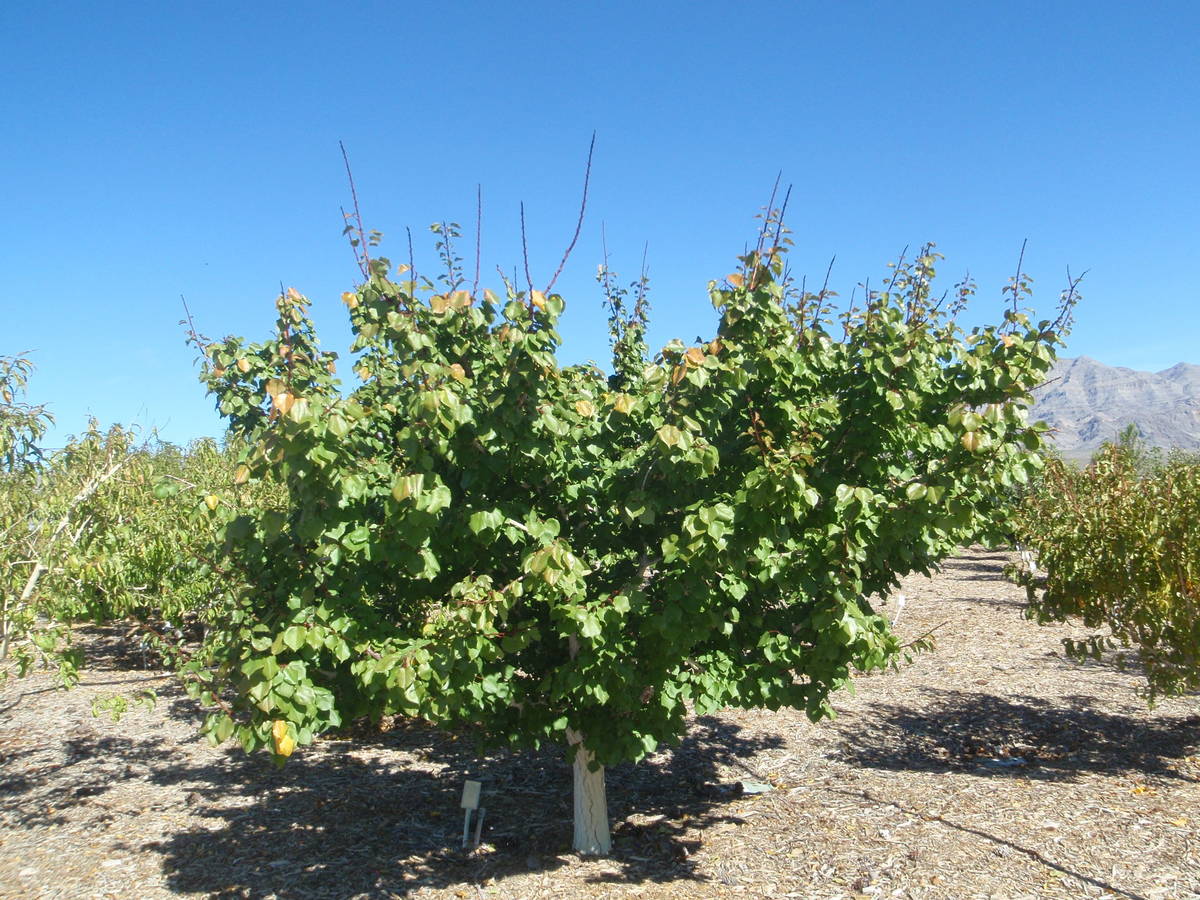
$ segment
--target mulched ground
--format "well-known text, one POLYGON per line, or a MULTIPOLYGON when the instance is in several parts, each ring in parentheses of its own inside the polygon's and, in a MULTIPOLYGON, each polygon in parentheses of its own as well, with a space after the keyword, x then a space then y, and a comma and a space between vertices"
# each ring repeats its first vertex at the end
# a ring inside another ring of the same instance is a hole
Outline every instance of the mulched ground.
POLYGON ((937 647, 901 671, 859 679, 857 694, 838 698, 839 719, 814 726, 796 712, 735 712, 697 719, 682 747, 607 773, 615 853, 605 860, 582 860, 570 853, 570 771, 558 753, 476 756, 465 743, 413 725, 303 750, 281 771, 231 748, 213 748, 195 736, 200 713, 163 673, 136 669, 113 653, 111 632, 88 636, 98 659, 73 692, 54 691, 42 675, 9 685, 0 695, 0 897, 445 897, 537 897, 1066 898, 1200 898, 1200 704, 1195 696, 1163 703, 1151 712, 1137 695, 1138 676, 1106 662, 1080 666, 1061 658, 1060 639, 1081 629, 1039 626, 1022 619, 1023 591, 1001 578, 1006 555, 973 548, 932 579, 909 577, 897 630, 909 639, 938 626, 937 647), (463 778, 483 780, 484 844, 471 854, 459 850, 463 778), (156 709, 130 711, 119 725, 90 714, 94 697, 147 687, 159 690, 156 709), (767 793, 742 794, 741 783, 770 784, 767 793))

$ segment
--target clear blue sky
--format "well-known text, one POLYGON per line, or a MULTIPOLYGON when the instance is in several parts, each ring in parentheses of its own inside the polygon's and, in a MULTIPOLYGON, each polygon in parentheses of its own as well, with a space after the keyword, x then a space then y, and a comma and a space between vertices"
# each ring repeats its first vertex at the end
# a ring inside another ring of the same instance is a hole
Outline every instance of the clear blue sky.
POLYGON ((598 132, 587 219, 578 247, 558 285, 567 299, 564 359, 605 361, 605 320, 594 281, 605 222, 613 268, 632 278, 648 243, 655 342, 710 333, 715 323, 704 285, 732 270, 779 170, 794 187, 788 216, 797 244, 791 266, 818 279, 836 253, 832 286, 846 294, 864 277, 878 278, 903 247, 934 239, 943 253, 946 288, 968 268, 981 284, 975 318, 994 317, 1023 239, 1038 307, 1050 311, 1070 269, 1090 271, 1068 353, 1151 371, 1200 359, 1200 316, 1194 268, 1200 256, 1200 5, 1194 2, 784 3, 175 3, 0 3, 0 111, 5 163, 0 172, 0 355, 33 350, 32 399, 50 402, 62 435, 80 430, 88 417, 156 427, 177 442, 222 430, 179 328, 181 293, 207 333, 266 336, 280 282, 312 296, 327 348, 344 350, 348 334, 339 295, 358 274, 341 233, 339 207, 349 199, 337 141, 349 149, 364 215, 395 259, 406 257, 404 226, 413 226, 419 265, 433 267, 428 223, 445 217, 473 230, 476 183, 483 184, 485 283, 520 261, 518 202, 525 200, 534 281, 548 280, 574 228, 587 143, 598 132))

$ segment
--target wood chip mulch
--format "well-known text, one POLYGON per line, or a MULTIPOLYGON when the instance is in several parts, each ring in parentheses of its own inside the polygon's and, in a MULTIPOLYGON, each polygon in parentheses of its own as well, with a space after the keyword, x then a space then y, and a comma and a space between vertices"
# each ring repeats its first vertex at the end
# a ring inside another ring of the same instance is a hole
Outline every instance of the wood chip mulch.
MULTIPOLYGON (((951 560, 935 578, 906 578, 897 630, 908 640, 936 627, 937 646, 900 671, 860 678, 856 695, 840 695, 837 720, 813 725, 794 711, 731 712, 696 719, 682 746, 607 772, 615 853, 608 859, 582 859, 570 853, 571 775, 559 752, 476 755, 471 743, 410 723, 302 750, 282 771, 229 747, 213 748, 196 736, 200 713, 163 672, 139 669, 120 656, 116 632, 93 630, 82 635, 96 658, 74 691, 56 691, 43 674, 12 683, 0 693, 0 898, 646 897, 953 898, 1200 898, 1200 704, 1194 695, 1145 708, 1138 675, 1106 661, 1078 665, 1062 658, 1060 638, 1087 634, 1072 626, 1039 627, 1023 618, 1023 591, 1001 577, 1007 554, 974 548, 951 560), (159 692, 156 708, 131 710, 118 725, 91 713, 93 698, 150 687, 159 692), (464 778, 483 781, 483 845, 464 853, 460 801, 464 778)), ((894 616, 900 600, 892 596, 884 609, 894 616)))

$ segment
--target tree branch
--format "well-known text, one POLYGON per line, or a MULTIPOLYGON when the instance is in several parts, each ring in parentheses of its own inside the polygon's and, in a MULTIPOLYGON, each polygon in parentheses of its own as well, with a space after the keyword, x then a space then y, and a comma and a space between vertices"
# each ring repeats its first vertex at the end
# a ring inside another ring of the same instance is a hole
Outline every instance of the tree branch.
POLYGON ((586 165, 581 206, 575 231, 572 239, 564 254, 560 263, 544 292, 548 296, 556 282, 577 242, 583 224, 587 201, 590 174, 596 137, 593 131, 586 165))

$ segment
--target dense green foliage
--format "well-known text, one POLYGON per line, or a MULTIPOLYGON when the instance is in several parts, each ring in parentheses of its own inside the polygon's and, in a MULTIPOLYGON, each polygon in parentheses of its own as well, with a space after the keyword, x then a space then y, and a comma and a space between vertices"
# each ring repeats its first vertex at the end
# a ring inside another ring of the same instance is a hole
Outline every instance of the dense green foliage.
POLYGON ((244 450, 245 477, 280 479, 289 494, 285 508, 224 509, 227 563, 244 585, 211 644, 214 672, 202 696, 224 707, 207 722, 210 734, 283 755, 351 717, 395 713, 475 726, 497 742, 585 744, 600 764, 637 759, 683 733, 687 709, 795 705, 815 718, 831 714, 828 697, 858 670, 885 667, 902 649, 866 599, 990 530, 997 496, 1038 470, 1039 431, 1025 422, 1028 393, 1050 366, 1061 322, 1033 323, 1013 305, 1001 325, 962 333, 953 318, 973 289, 964 284, 947 310, 930 293, 936 256, 929 250, 895 270, 889 286, 832 324, 826 294, 789 294, 779 247, 759 247, 736 273, 709 288, 721 321, 713 339, 690 346, 674 340, 651 360, 643 339, 646 305, 612 289, 614 372, 556 363, 563 298, 534 291, 467 293, 451 256, 442 289, 392 272, 387 259, 368 260, 365 283, 343 296, 354 328, 357 384, 346 390, 335 376, 335 355, 320 349, 303 297, 292 289, 279 296, 277 334, 258 345, 233 337, 207 345, 205 379, 244 450))
POLYGON ((1085 469, 1059 459, 1050 459, 1042 477, 1017 510, 1018 538, 1035 552, 1039 571, 1020 574, 1030 597, 1030 614, 1043 623, 1077 618, 1090 628, 1107 627, 1112 637, 1097 635, 1087 641, 1065 641, 1067 652, 1079 659, 1098 656, 1115 646, 1135 647, 1147 678, 1149 698, 1200 689, 1200 461, 1175 454, 1165 458, 1144 451, 1128 438, 1104 447, 1085 469))
POLYGON ((42 408, 22 403, 21 396, 30 369, 26 360, 0 360, 0 456, 5 462, 0 474, 0 626, 4 629, 0 657, 12 652, 22 673, 36 663, 56 665, 64 682, 74 679, 80 658, 70 648, 70 623, 122 620, 140 629, 144 643, 162 650, 177 642, 181 622, 206 620, 227 589, 211 567, 212 554, 219 537, 220 518, 208 507, 231 501, 211 493, 211 485, 232 482, 235 453, 204 440, 184 449, 158 443, 142 443, 131 431, 115 426, 103 432, 95 423, 61 449, 46 452, 40 443, 49 420, 42 408))
MULTIPOLYGON (((25 634, 34 618, 28 599, 38 579, 38 558, 33 554, 34 544, 30 534, 34 527, 31 497, 37 483, 34 471, 43 458, 39 442, 53 420, 44 407, 27 403, 24 399, 32 364, 26 357, 0 357, 0 659, 7 656, 11 646, 25 634)), ((55 636, 41 639, 43 645, 54 645, 55 636)), ((28 650, 21 658, 28 659, 28 650)))
POLYGON ((32 368, 32 362, 24 356, 0 357, 0 473, 7 479, 41 459, 39 443, 53 419, 43 406, 27 403, 24 398, 32 368))

